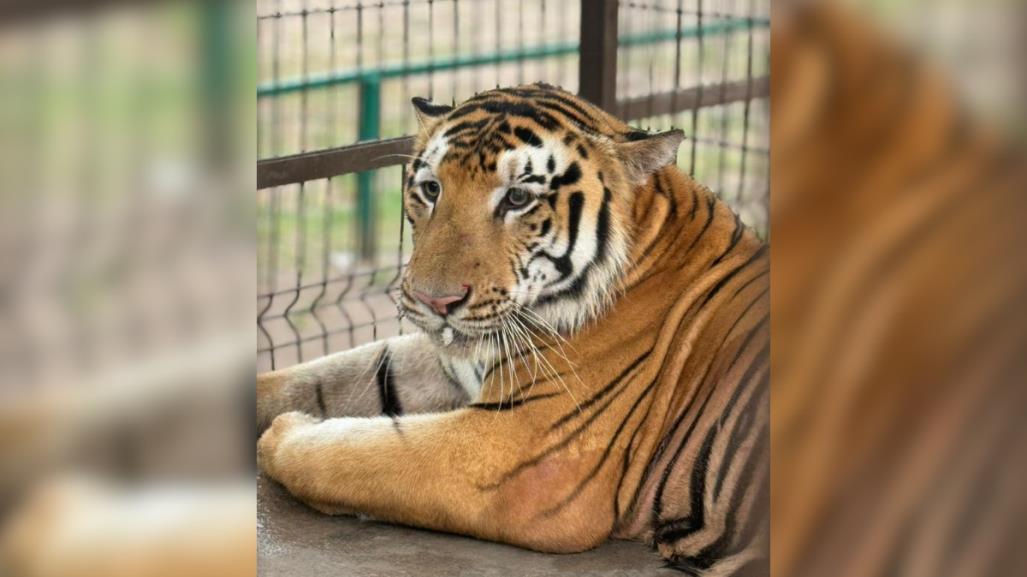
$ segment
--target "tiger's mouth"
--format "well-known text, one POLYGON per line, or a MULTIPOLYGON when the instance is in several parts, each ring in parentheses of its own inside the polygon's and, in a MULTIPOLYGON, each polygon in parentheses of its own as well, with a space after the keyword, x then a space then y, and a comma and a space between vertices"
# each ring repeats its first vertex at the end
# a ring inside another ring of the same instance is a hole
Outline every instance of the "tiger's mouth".
POLYGON ((438 319, 438 322, 426 326, 414 321, 421 329, 432 337, 435 341, 444 346, 456 349, 481 348, 480 343, 494 337, 502 331, 502 327, 498 325, 485 327, 463 327, 459 321, 453 322, 447 319, 438 319))
POLYGON ((443 317, 427 314, 404 303, 403 305, 404 317, 429 336, 437 344, 456 354, 464 356, 478 356, 494 354, 502 348, 500 343, 509 321, 505 320, 510 315, 509 311, 490 316, 488 321, 462 319, 457 317, 443 317))

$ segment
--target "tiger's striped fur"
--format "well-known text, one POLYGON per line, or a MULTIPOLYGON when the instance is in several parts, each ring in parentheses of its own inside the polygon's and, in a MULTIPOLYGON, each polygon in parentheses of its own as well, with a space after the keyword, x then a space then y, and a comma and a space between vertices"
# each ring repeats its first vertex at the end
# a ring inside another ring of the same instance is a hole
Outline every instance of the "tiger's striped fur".
POLYGON ((575 96, 544 84, 485 92, 454 108, 415 100, 423 128, 407 173, 405 212, 413 227, 414 251, 402 283, 402 306, 423 333, 373 344, 258 378, 258 412, 265 431, 259 443, 261 467, 299 498, 324 511, 369 513, 379 518, 555 552, 583 551, 610 537, 647 540, 673 568, 710 575, 766 573, 768 474, 768 263, 766 246, 711 192, 672 166, 681 132, 652 135, 634 129, 575 96), (418 293, 465 295, 445 316, 420 301, 418 293), (512 192, 514 187, 527 187, 531 200, 512 192))

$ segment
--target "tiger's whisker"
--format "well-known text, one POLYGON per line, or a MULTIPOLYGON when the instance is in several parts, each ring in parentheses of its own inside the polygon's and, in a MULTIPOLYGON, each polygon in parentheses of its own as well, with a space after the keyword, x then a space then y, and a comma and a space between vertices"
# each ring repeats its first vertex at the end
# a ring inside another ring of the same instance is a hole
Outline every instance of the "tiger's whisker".
POLYGON ((528 366, 527 360, 522 355, 522 363, 525 368, 526 372, 531 372, 532 380, 528 390, 528 395, 530 395, 537 381, 539 368, 537 356, 537 349, 533 341, 532 337, 528 336, 527 332, 521 321, 515 316, 511 317, 513 325, 517 326, 518 333, 523 341, 527 350, 531 353, 535 362, 535 366, 533 372, 528 366))
MULTIPOLYGON (((543 362, 552 372, 553 378, 557 381, 573 400, 579 412, 581 411, 580 403, 579 402, 564 380, 548 360, 544 354, 539 357, 543 362)), ((573 373, 574 371, 573 367, 565 357, 565 361, 573 373)), ((555 353, 559 354, 554 348, 548 347, 555 353)), ((579 382, 581 382, 579 377, 579 382)))
MULTIPOLYGON (((531 372, 524 355, 520 351, 533 351, 532 345, 519 326, 519 321, 514 317, 510 317, 511 336, 517 340, 519 350, 518 354, 520 357, 521 363, 525 370, 526 374, 530 374, 531 372)), ((524 397, 523 388, 518 388, 522 401, 524 397)), ((529 388, 534 386, 535 376, 532 374, 532 381, 529 388)))

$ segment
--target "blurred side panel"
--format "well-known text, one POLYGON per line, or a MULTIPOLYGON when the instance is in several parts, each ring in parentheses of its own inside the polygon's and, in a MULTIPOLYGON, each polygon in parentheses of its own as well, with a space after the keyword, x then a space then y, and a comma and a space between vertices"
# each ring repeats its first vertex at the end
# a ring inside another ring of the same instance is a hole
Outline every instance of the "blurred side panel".
POLYGON ((158 2, 10 3, 0 10, 0 310, 0 574, 7 576, 251 574, 255 571, 252 403, 254 279, 253 269, 254 55, 253 7, 246 3, 169 0, 158 2))
POLYGON ((1012 44, 1022 41, 1023 6, 1000 1, 977 3, 876 2, 870 7, 811 2, 777 4, 772 15, 772 303, 773 341, 772 446, 773 574, 783 576, 857 576, 1024 575, 1027 567, 1022 541, 1027 510, 1024 408, 1027 404, 1027 263, 1024 259, 1027 171, 1023 147, 1022 70, 1012 44))

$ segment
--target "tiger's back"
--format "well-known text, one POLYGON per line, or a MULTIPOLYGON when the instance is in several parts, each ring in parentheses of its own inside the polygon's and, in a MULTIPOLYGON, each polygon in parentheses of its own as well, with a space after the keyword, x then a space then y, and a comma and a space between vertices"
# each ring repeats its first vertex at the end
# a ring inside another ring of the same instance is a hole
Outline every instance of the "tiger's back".
POLYGON ((767 424, 769 416, 768 380, 769 342, 768 317, 769 268, 765 245, 713 193, 670 166, 636 192, 636 238, 632 258, 634 265, 621 296, 606 317, 570 341, 580 366, 600 366, 580 375, 584 381, 601 383, 581 404, 585 409, 575 422, 608 418, 612 431, 608 446, 596 467, 606 468, 616 489, 612 497, 613 535, 626 538, 642 538, 656 546, 673 567, 727 575, 746 566, 758 573, 766 569, 765 532, 768 493, 767 424))

